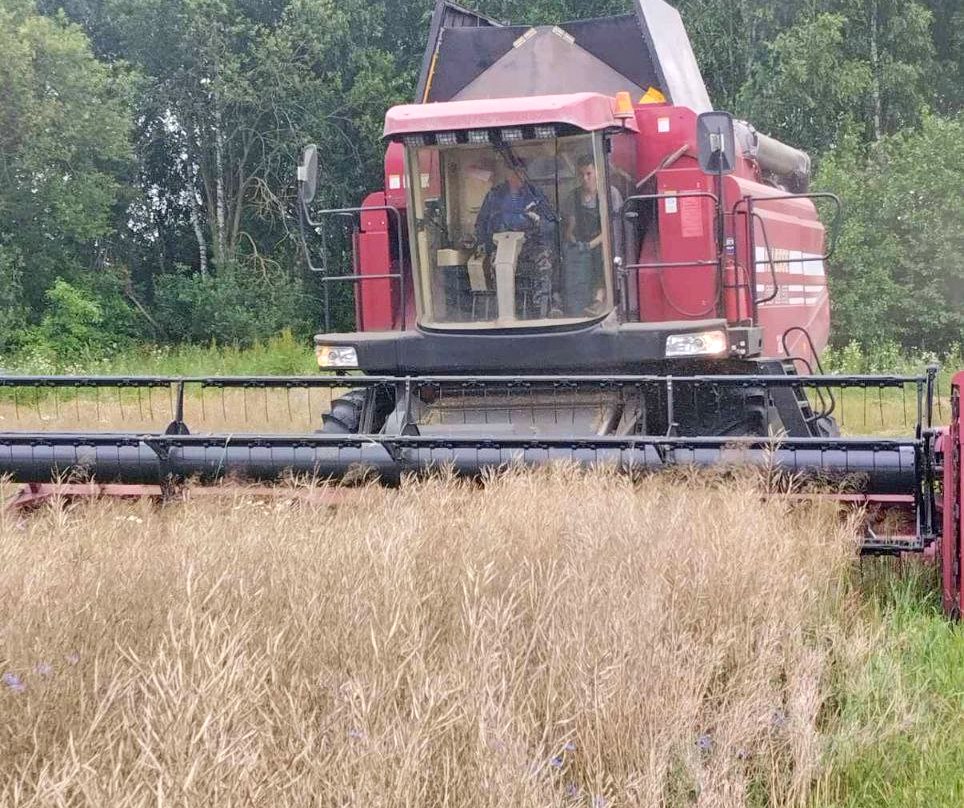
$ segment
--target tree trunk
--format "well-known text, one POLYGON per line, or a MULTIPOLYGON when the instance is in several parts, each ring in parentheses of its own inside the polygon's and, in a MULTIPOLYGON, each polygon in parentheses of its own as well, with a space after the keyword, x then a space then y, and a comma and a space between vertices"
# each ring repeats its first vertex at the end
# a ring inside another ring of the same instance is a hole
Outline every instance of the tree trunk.
POLYGON ((216 218, 216 232, 217 254, 216 263, 221 266, 226 260, 227 253, 226 240, 227 213, 225 185, 224 180, 224 157, 223 124, 219 100, 215 94, 215 144, 216 218))
POLYGON ((873 128, 875 141, 879 141, 882 135, 881 124, 882 110, 878 45, 877 37, 879 9, 877 0, 872 0, 870 10, 870 56, 872 75, 872 83, 871 88, 873 112, 873 128))
POLYGON ((203 228, 201 224, 199 212, 199 205, 197 198, 196 189, 192 187, 191 192, 191 212, 190 217, 197 241, 199 253, 199 266, 201 275, 204 276, 208 273, 207 243, 203 228))

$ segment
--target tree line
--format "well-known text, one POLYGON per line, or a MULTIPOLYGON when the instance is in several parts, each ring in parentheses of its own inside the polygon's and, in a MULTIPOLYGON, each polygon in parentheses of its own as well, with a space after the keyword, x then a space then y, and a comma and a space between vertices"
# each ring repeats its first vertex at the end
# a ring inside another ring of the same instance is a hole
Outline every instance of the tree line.
MULTIPOLYGON (((321 288, 303 268, 293 227, 294 165, 305 142, 318 142, 324 161, 319 204, 354 205, 381 183, 383 151, 380 135, 385 108, 412 98, 433 1, 422 0, 0 0, 0 260, 0 355, 26 351, 103 352, 134 342, 209 341, 247 343, 287 328, 306 335, 320 325, 321 288)), ((958 0, 678 0, 713 102, 813 156, 816 166, 815 186, 844 196, 846 216, 830 271, 836 344, 891 342, 909 350, 950 351, 960 346, 964 327, 964 10, 958 0)), ((477 11, 516 23, 540 23, 628 12, 628 0, 475 0, 477 11)), ((351 306, 336 300, 337 325, 350 328, 351 306)))

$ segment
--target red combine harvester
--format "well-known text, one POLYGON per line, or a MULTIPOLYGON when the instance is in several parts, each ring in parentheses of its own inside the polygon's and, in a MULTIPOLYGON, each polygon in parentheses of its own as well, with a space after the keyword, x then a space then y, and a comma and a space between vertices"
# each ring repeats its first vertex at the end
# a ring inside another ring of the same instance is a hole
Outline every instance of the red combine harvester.
POLYGON ((385 185, 356 208, 314 210, 319 152, 308 146, 299 170, 299 211, 308 262, 325 288, 325 332, 314 338, 319 366, 335 375, 260 378, 0 377, 0 388, 173 389, 173 419, 164 433, 0 432, 0 472, 35 487, 80 471, 101 483, 164 485, 173 480, 274 479, 289 473, 341 479, 362 465, 389 482, 443 464, 469 476, 510 463, 538 464, 558 460, 650 471, 672 465, 757 464, 785 473, 846 484, 844 499, 866 507, 866 553, 940 552, 946 608, 961 610, 961 396, 964 374, 953 380, 950 428, 934 427, 935 371, 919 376, 823 376, 818 360, 829 334, 829 300, 825 270, 841 208, 834 195, 808 192, 809 157, 712 108, 679 14, 662 0, 637 0, 634 14, 538 27, 510 27, 441 0, 435 10, 414 104, 394 107, 386 115, 385 185), (185 389, 333 390, 319 433, 191 433, 185 422, 185 389), (913 435, 906 438, 841 437, 838 422, 848 396, 863 396, 863 412, 872 391, 881 407, 899 402, 913 435), (330 289, 342 283, 354 288, 356 332, 331 334, 330 289), (332 255, 351 252, 350 272, 329 265, 332 255), (828 240, 817 207, 833 222, 828 240))

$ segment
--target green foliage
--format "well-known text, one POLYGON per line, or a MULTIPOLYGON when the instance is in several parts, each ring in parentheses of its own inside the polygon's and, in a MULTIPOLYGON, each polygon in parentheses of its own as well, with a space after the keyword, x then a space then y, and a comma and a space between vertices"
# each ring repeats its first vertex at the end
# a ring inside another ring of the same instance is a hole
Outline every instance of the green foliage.
POLYGON ((26 317, 26 311, 22 296, 22 277, 23 265, 22 258, 16 248, 0 246, 0 354, 10 351, 19 346, 26 317))
POLYGON ((0 249, 22 256, 21 285, 22 304, 28 306, 35 317, 43 310, 45 292, 59 273, 90 271, 99 253, 98 241, 110 236, 114 225, 114 209, 130 154, 129 127, 123 71, 96 60, 81 29, 62 18, 36 15, 30 3, 5 0, 0 3, 0 144, 0 249))
POLYGON ((17 362, 7 367, 22 373, 48 373, 68 371, 75 374, 196 376, 215 375, 300 375, 318 372, 311 346, 287 329, 276 335, 243 348, 214 341, 206 344, 148 345, 129 345, 107 356, 86 356, 71 364, 55 364, 45 357, 34 354, 21 354, 17 362))
POLYGON ((906 347, 944 353, 960 347, 964 333, 964 217, 964 119, 927 116, 919 130, 886 137, 866 154, 853 140, 823 160, 816 184, 838 194, 845 200, 845 218, 837 253, 832 260, 829 276, 833 301, 834 343, 839 346, 854 341, 869 346, 892 340, 906 347))
POLYGON ((303 309, 303 288, 298 279, 286 275, 267 277, 247 271, 236 264, 229 264, 215 275, 190 273, 187 269, 158 278, 156 289, 156 309, 157 321, 169 341, 214 342, 247 346, 295 325, 303 332, 307 330, 303 309))
POLYGON ((842 143, 849 133, 866 142, 915 124, 934 99, 932 78, 935 52, 931 32, 932 13, 917 0, 825 0, 796 15, 764 48, 766 53, 754 63, 736 99, 736 108, 759 128, 817 155, 842 143))
MULTIPOLYGON (((352 206, 381 185, 384 148, 379 138, 386 107, 411 98, 434 0, 0 0, 0 290, 0 352, 23 346, 28 328, 39 326, 51 302, 46 294, 60 278, 95 301, 118 342, 140 338, 250 343, 286 326, 302 338, 321 320, 321 285, 303 273, 292 221, 296 156, 306 142, 317 142, 322 158, 319 206, 352 206)), ((953 351, 961 330, 960 232, 959 169, 964 13, 952 0, 819 0, 808 4, 741 0, 676 0, 716 107, 731 109, 760 128, 810 152, 821 169, 819 183, 842 194, 849 213, 841 249, 832 266, 835 344, 894 342, 904 350, 953 351)), ((493 18, 527 24, 632 12, 631 0, 477 0, 467 3, 493 18)), ((334 327, 352 328, 351 289, 333 289, 334 327)))
POLYGON ((854 131, 858 124, 856 114, 871 82, 871 71, 865 63, 848 58, 842 47, 846 20, 840 14, 821 14, 814 19, 797 25, 778 36, 770 49, 769 58, 755 67, 748 82, 743 87, 737 100, 738 108, 762 131, 772 132, 788 143, 807 145, 811 151, 821 152, 837 144, 845 133, 854 131))
POLYGON ((39 324, 26 332, 25 343, 27 354, 55 367, 71 366, 94 357, 103 356, 118 348, 117 337, 114 326, 105 315, 104 309, 98 300, 87 291, 78 288, 59 278, 46 293, 47 308, 39 324))

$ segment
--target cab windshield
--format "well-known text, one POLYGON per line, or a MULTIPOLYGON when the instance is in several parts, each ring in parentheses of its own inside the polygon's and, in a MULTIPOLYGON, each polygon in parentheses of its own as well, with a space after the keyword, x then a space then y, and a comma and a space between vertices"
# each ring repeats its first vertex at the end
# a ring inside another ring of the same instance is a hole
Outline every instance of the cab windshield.
POLYGON ((409 228, 420 323, 433 328, 501 328, 561 324, 600 318, 613 308, 612 256, 620 251, 611 224, 621 205, 621 192, 608 184, 602 136, 586 134, 550 139, 488 142, 406 147, 410 207, 409 228))

